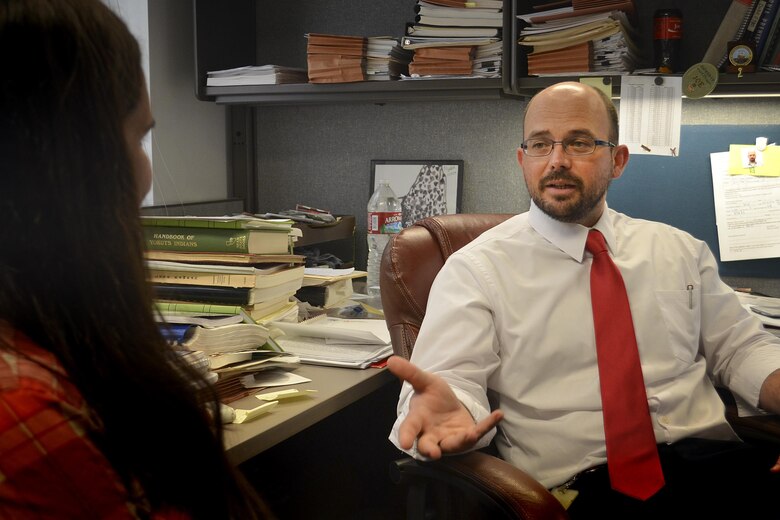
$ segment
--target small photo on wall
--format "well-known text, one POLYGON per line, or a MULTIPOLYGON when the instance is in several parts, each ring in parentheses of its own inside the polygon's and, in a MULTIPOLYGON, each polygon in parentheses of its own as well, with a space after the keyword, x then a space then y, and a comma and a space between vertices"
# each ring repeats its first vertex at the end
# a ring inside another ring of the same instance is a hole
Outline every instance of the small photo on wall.
POLYGON ((378 187, 380 180, 387 180, 395 194, 401 200, 402 212, 402 224, 405 228, 424 218, 437 215, 459 213, 462 195, 463 167, 463 160, 371 160, 371 170, 370 195, 378 187))

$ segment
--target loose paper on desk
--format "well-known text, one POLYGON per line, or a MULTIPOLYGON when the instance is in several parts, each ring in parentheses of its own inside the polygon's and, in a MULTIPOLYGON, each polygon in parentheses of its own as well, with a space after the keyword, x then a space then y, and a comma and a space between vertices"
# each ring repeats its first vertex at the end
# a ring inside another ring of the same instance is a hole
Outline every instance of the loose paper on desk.
POLYGON ((619 142, 628 146, 630 153, 640 155, 656 155, 676 157, 680 152, 680 137, 682 94, 682 78, 675 76, 621 76, 621 94, 619 119, 620 133, 619 142))
POLYGON ((260 388, 291 385, 311 382, 311 379, 305 377, 282 369, 274 369, 241 376, 241 383, 246 388, 260 388))
POLYGON ((319 338, 299 336, 284 336, 278 338, 278 342, 289 352, 293 352, 300 358, 302 363, 363 369, 369 367, 372 363, 389 357, 392 353, 392 346, 388 344, 342 344, 326 343, 325 338, 319 338))
POLYGON ((780 257, 780 177, 765 177, 729 174, 729 152, 710 153, 712 174, 714 203, 721 261, 731 261, 780 257))
POLYGON ((365 319, 345 319, 321 315, 321 318, 315 318, 299 323, 273 322, 269 326, 274 327, 291 336, 304 336, 320 338, 325 338, 339 344, 353 343, 367 345, 390 345, 390 336, 385 320, 365 319))

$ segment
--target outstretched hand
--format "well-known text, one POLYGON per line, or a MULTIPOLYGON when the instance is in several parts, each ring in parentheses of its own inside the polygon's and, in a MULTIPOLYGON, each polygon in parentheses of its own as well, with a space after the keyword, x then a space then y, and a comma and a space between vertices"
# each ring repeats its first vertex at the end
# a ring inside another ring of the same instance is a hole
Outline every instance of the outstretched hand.
POLYGON ((503 417, 503 412, 495 410, 486 418, 476 423, 471 415, 444 380, 438 376, 421 370, 408 361, 397 356, 393 356, 388 361, 387 368, 400 379, 408 382, 414 388, 414 394, 411 399, 408 413, 399 430, 399 443, 402 449, 409 450, 417 438, 417 449, 420 454, 434 460, 438 459, 445 453, 457 453, 473 448, 479 439, 496 426, 503 417))

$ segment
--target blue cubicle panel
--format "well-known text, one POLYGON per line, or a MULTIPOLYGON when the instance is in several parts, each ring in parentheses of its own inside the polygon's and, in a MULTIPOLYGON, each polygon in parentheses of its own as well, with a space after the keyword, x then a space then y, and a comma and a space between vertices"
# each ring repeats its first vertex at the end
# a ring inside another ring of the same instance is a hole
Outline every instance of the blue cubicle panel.
POLYGON ((634 217, 664 222, 687 231, 708 244, 718 260, 721 275, 741 277, 780 278, 780 258, 722 262, 720 258, 716 226, 710 160, 710 153, 728 151, 730 144, 753 144, 758 136, 768 137, 770 143, 780 141, 780 125, 723 125, 701 126, 682 126, 679 157, 644 156, 632 155, 622 177, 612 182, 607 200, 611 208, 634 217))

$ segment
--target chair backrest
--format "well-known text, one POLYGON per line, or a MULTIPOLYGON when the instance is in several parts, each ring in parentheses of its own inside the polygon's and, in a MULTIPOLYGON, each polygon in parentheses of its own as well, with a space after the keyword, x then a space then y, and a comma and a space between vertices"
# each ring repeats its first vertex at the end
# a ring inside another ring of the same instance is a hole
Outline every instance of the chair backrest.
POLYGON ((512 214, 450 214, 422 219, 393 237, 384 251, 381 263, 380 280, 382 303, 395 354, 408 359, 411 355, 426 309, 430 289, 434 279, 449 256, 487 230, 513 216, 512 214))

